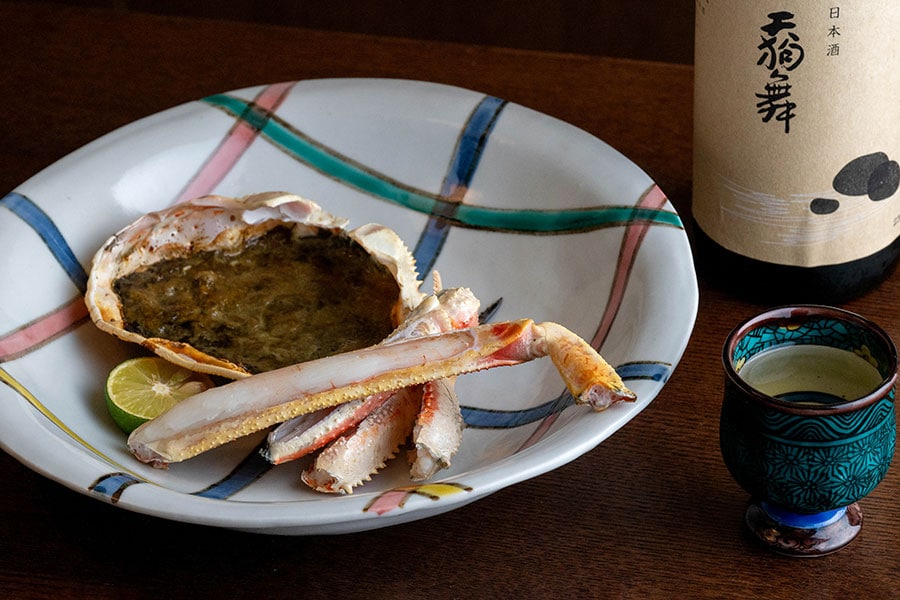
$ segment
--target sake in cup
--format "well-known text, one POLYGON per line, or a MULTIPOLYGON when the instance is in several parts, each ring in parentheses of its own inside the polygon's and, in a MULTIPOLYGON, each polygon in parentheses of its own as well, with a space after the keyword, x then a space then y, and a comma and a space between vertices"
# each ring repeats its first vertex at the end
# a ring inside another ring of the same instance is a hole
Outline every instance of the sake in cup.
POLYGON ((752 496, 744 518, 751 532, 766 546, 779 553, 797 556, 816 556, 831 553, 847 545, 859 532, 863 521, 858 501, 871 492, 884 477, 893 458, 896 439, 895 396, 898 362, 897 348, 884 330, 874 323, 846 310, 816 305, 798 305, 772 309, 743 322, 728 335, 723 351, 725 386, 720 423, 720 446, 725 464, 736 482, 752 496))

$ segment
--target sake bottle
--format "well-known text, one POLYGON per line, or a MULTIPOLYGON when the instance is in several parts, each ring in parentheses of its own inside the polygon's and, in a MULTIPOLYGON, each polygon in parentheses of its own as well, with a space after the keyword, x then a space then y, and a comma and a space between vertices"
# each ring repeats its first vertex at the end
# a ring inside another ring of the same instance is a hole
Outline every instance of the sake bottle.
POLYGON ((841 303, 871 289, 892 273, 900 248, 900 0, 696 0, 693 202, 695 252, 701 273, 749 299, 764 301, 841 303))

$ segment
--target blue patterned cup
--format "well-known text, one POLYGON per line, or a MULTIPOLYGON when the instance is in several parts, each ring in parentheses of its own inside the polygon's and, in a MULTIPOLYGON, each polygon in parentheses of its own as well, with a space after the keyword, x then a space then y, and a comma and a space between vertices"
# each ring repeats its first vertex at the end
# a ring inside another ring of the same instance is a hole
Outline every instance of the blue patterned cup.
POLYGON ((802 556, 824 555, 842 548, 858 534, 863 520, 857 501, 869 494, 885 476, 894 454, 896 431, 894 392, 898 363, 897 350, 889 336, 875 324, 855 314, 840 309, 814 305, 774 308, 741 324, 729 334, 724 347, 725 388, 720 421, 720 444, 724 461, 734 479, 752 496, 745 518, 749 528, 766 546, 780 553, 802 556))

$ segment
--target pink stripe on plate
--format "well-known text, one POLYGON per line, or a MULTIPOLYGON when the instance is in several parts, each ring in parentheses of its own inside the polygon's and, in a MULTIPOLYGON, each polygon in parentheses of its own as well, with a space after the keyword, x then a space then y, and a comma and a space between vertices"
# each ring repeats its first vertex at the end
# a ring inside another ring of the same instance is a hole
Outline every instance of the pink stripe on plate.
MULTIPOLYGON (((642 242, 652 224, 645 221, 639 221, 626 226, 617 262, 615 274, 608 301, 600 324, 591 341, 592 345, 597 349, 601 347, 613 324, 621 306, 633 265, 642 242)), ((644 208, 662 208, 668 200, 659 187, 655 184, 638 200, 637 207, 644 208)), ((559 412, 546 417, 522 445, 520 451, 537 443, 547 432, 558 417, 559 412)))
MULTIPOLYGON (((600 349, 614 322, 622 303, 635 259, 642 242, 652 224, 645 221, 631 223, 626 228, 620 250, 613 283, 610 290, 610 294, 602 320, 591 342, 594 347, 600 349)), ((657 184, 653 186, 638 200, 637 207, 658 209, 663 207, 668 200, 657 184)))
POLYGON ((410 496, 410 491, 406 489, 391 490, 377 496, 369 505, 365 507, 364 512, 373 512, 379 515, 382 515, 404 506, 406 499, 410 496))
MULTIPOLYGON (((245 121, 237 120, 217 148, 183 190, 176 201, 178 203, 208 194, 222 181, 258 136, 259 132, 245 121)), ((258 94, 253 103, 259 109, 269 112, 275 111, 282 103, 296 82, 285 82, 267 86, 258 94)))
POLYGON ((11 360, 19 357, 32 351, 67 332, 84 319, 88 318, 88 311, 83 299, 78 297, 67 304, 15 330, 10 333, 0 337, 0 362, 11 360))

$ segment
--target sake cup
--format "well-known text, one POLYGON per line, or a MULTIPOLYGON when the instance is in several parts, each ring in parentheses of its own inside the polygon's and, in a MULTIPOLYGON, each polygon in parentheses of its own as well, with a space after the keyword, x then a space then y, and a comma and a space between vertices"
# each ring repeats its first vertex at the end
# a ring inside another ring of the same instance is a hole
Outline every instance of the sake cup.
POLYGON ((898 363, 897 349, 885 331, 873 322, 843 309, 814 305, 777 307, 747 320, 729 333, 723 349, 725 385, 720 422, 720 445, 723 459, 734 480, 752 497, 744 517, 747 527, 758 540, 773 551, 794 556, 821 556, 841 549, 857 536, 863 523, 858 501, 871 492, 885 476, 893 457, 896 439, 895 391, 898 363))

